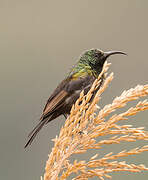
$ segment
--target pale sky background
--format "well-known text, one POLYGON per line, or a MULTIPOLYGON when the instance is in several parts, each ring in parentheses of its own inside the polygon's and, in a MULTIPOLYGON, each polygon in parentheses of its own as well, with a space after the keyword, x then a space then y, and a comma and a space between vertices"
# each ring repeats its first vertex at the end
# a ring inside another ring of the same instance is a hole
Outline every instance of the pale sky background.
MULTIPOLYGON (((63 1, 55 0, 0 0, 0 97, 0 179, 5 180, 39 180, 44 171, 46 161, 53 145, 52 139, 59 133, 60 129, 64 122, 64 118, 61 117, 52 122, 41 131, 31 146, 24 151, 24 144, 26 143, 28 134, 37 123, 47 98, 57 85, 61 81, 83 51, 92 48, 99 48, 105 51, 112 50, 121 50, 127 52, 128 56, 111 56, 108 61, 112 63, 110 72, 114 72, 115 76, 113 81, 110 86, 104 94, 100 103, 101 108, 107 103, 111 103, 114 97, 118 96, 126 89, 134 87, 138 84, 148 84, 148 0, 92 0, 61 0, 63 1)), ((113 174, 113 180, 131 180, 148 179, 148 171, 142 174, 122 173, 117 173, 113 174)), ((148 112, 142 112, 125 123, 128 124, 134 124, 134 127, 145 126, 148 131, 148 112)), ((124 149, 133 148, 147 144, 146 142, 137 142, 130 145, 126 143, 109 147, 105 146, 105 151, 97 153, 105 153, 112 151, 118 152, 124 149)), ((143 163, 148 166, 148 152, 129 158, 124 158, 130 163, 135 163, 139 164, 143 163)))

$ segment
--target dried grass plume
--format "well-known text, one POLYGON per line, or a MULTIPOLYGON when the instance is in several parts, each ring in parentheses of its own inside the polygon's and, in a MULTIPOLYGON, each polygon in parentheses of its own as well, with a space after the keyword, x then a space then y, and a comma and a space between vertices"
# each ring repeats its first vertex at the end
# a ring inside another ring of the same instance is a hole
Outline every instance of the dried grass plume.
POLYGON ((54 145, 47 161, 46 164, 44 177, 41 179, 48 180, 63 180, 67 179, 72 173, 76 176, 72 180, 86 180, 92 177, 97 177, 102 180, 105 178, 110 179, 111 177, 110 173, 122 171, 135 172, 140 172, 144 170, 148 170, 144 165, 129 164, 125 161, 119 161, 119 159, 124 157, 141 153, 148 150, 148 144, 142 147, 138 147, 130 150, 123 150, 115 155, 111 152, 101 157, 97 154, 92 154, 92 157, 86 161, 85 159, 82 161, 74 160, 74 162, 70 162, 69 158, 74 154, 86 153, 90 149, 102 149, 99 151, 103 151, 104 145, 117 144, 123 142, 133 142, 139 140, 148 140, 148 133, 143 127, 137 128, 132 127, 132 125, 120 125, 118 121, 127 121, 129 116, 132 116, 140 112, 148 109, 148 103, 146 100, 138 102, 138 104, 134 107, 132 107, 124 112, 119 114, 113 114, 117 109, 122 108, 129 102, 144 96, 148 96, 148 85, 139 85, 129 90, 123 92, 120 96, 115 98, 112 103, 105 106, 100 110, 98 104, 101 95, 109 85, 113 78, 113 73, 107 76, 107 71, 110 64, 105 63, 104 67, 101 74, 98 78, 93 84, 90 90, 86 96, 82 90, 79 98, 73 106, 71 110, 71 113, 67 119, 64 126, 60 131, 59 136, 54 139, 54 145), (93 92, 99 85, 101 76, 103 75, 106 77, 104 83, 98 91, 95 97, 91 103, 89 103, 93 92), (105 136, 106 140, 101 140, 97 137, 102 137, 105 136))

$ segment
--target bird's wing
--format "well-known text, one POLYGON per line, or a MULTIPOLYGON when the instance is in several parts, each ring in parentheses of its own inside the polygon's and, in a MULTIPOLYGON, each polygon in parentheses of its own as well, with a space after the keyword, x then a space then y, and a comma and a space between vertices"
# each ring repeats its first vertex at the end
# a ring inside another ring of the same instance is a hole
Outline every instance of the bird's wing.
POLYGON ((65 99, 71 95, 74 91, 79 90, 81 91, 85 85, 86 82, 89 83, 87 80, 87 76, 80 77, 76 78, 73 78, 73 75, 69 77, 61 82, 58 87, 57 87, 49 98, 47 102, 43 111, 43 113, 41 117, 41 120, 49 116, 59 108, 63 104, 65 99))
POLYGON ((61 90, 58 94, 54 96, 55 97, 51 99, 53 100, 48 101, 44 109, 42 117, 44 118, 51 114, 62 101, 68 96, 68 92, 64 91, 66 90, 61 90))
POLYGON ((47 102, 44 108, 43 113, 40 119, 43 120, 41 119, 45 118, 50 115, 63 100, 67 97, 69 93, 66 90, 65 86, 69 83, 70 79, 68 78, 64 80, 63 80, 53 92, 47 101, 47 102))

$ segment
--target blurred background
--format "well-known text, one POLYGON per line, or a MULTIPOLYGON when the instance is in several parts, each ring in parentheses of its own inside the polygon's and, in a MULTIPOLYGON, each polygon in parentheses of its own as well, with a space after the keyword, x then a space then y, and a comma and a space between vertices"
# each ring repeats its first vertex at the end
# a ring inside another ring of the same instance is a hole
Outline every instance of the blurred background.
MULTIPOLYGON (((121 50, 126 52, 129 56, 112 56, 107 60, 112 63, 110 72, 114 72, 114 79, 102 98, 100 104, 102 108, 106 103, 111 103, 114 97, 119 96, 123 90, 136 86, 138 84, 144 84, 148 83, 148 61, 147 57, 148 47, 148 1, 130 0, 112 0, 108 1, 100 0, 77 0, 73 1, 65 0, 60 1, 56 0, 53 1, 49 0, 0 0, 0 145, 0 179, 6 180, 9 179, 15 180, 19 179, 24 180, 39 180, 44 171, 45 164, 53 145, 52 139, 59 133, 61 127, 64 123, 64 117, 59 118, 44 127, 30 147, 24 150, 24 144, 26 143, 28 134, 38 122, 40 115, 47 99, 50 94, 76 61, 81 53, 86 50, 92 48, 99 48, 105 51, 112 50, 121 50)), ((134 124, 135 127, 144 126, 148 129, 148 112, 142 112, 125 123, 128 124, 134 124)), ((122 173, 113 174, 113 180, 121 179, 141 179, 146 180, 148 176, 147 171, 142 174, 122 173)), ((111 151, 118 152, 122 150, 144 145, 147 142, 136 142, 129 145, 123 144, 106 147, 103 153, 107 153, 111 147, 111 151)), ((125 158, 129 163, 144 164, 148 166, 148 153, 146 152, 140 155, 125 158)))

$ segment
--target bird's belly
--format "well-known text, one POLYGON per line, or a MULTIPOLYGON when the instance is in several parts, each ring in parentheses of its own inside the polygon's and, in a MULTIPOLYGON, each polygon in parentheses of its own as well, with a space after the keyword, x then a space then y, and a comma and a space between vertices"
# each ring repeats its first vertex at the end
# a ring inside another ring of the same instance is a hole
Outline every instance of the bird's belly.
POLYGON ((72 106, 76 101, 79 97, 80 95, 81 90, 76 90, 72 95, 67 98, 65 102, 67 105, 71 105, 72 106))
POLYGON ((66 109, 69 109, 69 112, 71 110, 72 106, 76 101, 79 97, 82 90, 84 90, 84 94, 87 94, 90 89, 90 88, 92 84, 90 84, 84 88, 80 90, 77 90, 70 95, 65 101, 66 107, 66 109))

